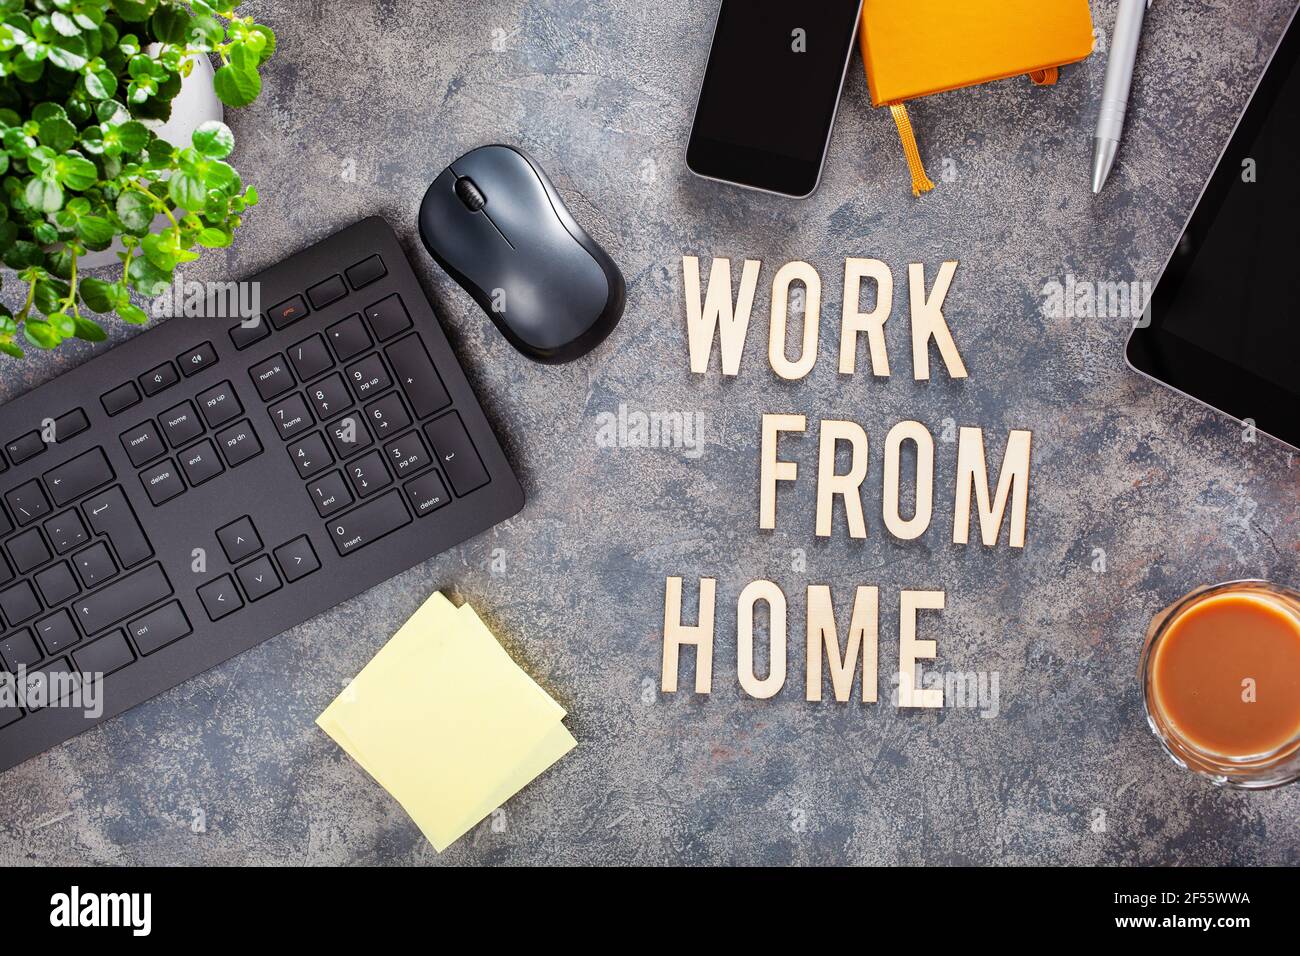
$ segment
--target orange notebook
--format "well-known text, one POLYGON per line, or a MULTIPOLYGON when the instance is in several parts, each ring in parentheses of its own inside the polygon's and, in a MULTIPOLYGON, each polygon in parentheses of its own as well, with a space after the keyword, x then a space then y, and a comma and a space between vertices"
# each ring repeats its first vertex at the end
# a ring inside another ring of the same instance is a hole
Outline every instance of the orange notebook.
POLYGON ((1038 85, 1055 83, 1058 67, 1087 58, 1094 44, 1088 0, 864 0, 860 33, 860 45, 873 105, 891 107, 912 176, 915 196, 933 187, 923 168, 903 102, 910 99, 1026 73, 1038 85))

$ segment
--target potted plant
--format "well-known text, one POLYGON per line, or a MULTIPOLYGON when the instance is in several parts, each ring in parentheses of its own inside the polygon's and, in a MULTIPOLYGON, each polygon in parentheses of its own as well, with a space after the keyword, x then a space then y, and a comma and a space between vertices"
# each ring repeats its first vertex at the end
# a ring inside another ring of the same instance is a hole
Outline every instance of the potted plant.
POLYGON ((16 312, 0 304, 0 351, 21 358, 25 344, 48 350, 73 337, 94 341, 105 339, 103 328, 85 313, 115 313, 126 322, 144 324, 148 314, 130 300, 132 291, 151 298, 169 288, 177 265, 197 259, 200 247, 226 247, 257 194, 226 161, 235 143, 229 127, 214 119, 199 124, 186 144, 171 144, 155 131, 172 114, 172 104, 200 58, 215 57, 220 64, 210 80, 217 98, 231 108, 250 104, 261 91, 260 68, 276 47, 272 30, 237 14, 234 0, 0 0, 0 259, 26 287, 25 302, 16 312), (119 244, 112 276, 88 277, 78 264, 88 253, 110 249, 119 244))

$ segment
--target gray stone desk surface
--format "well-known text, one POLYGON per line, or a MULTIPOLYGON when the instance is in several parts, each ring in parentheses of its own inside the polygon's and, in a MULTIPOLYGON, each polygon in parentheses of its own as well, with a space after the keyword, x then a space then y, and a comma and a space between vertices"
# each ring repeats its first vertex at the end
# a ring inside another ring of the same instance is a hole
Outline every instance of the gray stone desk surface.
MULTIPOLYGON (((1144 726, 1134 668, 1152 613, 1199 583, 1254 576, 1298 583, 1297 469, 1287 449, 1135 376, 1121 362, 1127 320, 1044 316, 1043 289, 1051 280, 1154 280, 1291 10, 1284 0, 1170 0, 1152 6, 1118 168, 1100 198, 1088 193, 1089 136, 1104 58, 1067 68, 1053 89, 1012 80, 917 101, 910 111, 938 189, 914 200, 889 114, 871 109, 855 55, 820 190, 798 203, 691 178, 681 160, 715 2, 289 0, 251 4, 281 38, 259 102, 228 117, 237 137, 236 165, 264 197, 227 255, 207 254, 187 278, 243 276, 364 216, 380 212, 396 227, 527 489, 522 515, 0 777, 0 863, 29 863, 1157 863, 1300 863, 1300 787, 1250 795, 1217 791, 1171 766, 1144 726), (519 661, 566 706, 579 748, 449 850, 437 856, 394 802, 314 726, 313 719, 434 587, 474 602, 519 661), (628 311, 614 335, 587 359, 553 369, 520 358, 419 246, 414 215, 427 183, 461 151, 492 141, 521 144, 543 163, 577 215, 625 268, 628 311), (950 544, 954 446, 937 441, 935 522, 919 541, 893 541, 879 523, 880 441, 891 424, 914 416, 938 432, 944 419, 985 426, 995 461, 1011 427, 1035 432, 1028 547, 1022 552, 950 544), (806 477, 782 499, 778 531, 757 532, 758 425, 762 410, 854 419, 872 436, 865 542, 812 535, 814 437, 795 444, 806 477), (831 584, 844 621, 855 584, 881 586, 881 704, 803 701, 803 594, 808 583, 831 584), (764 260, 752 335, 737 379, 688 374, 680 258, 684 253, 764 260), (939 641, 939 668, 999 673, 1000 713, 900 711, 887 701, 897 653, 897 590, 944 587, 948 609, 924 618, 921 635, 939 641), (888 336, 895 373, 888 381, 834 371, 843 259, 875 255, 893 267, 898 294, 888 336), (657 693, 665 576, 719 579, 714 694, 657 693), (766 364, 767 292, 774 269, 793 258, 811 261, 823 278, 823 340, 819 365, 801 382, 780 381, 766 364), (745 698, 735 680, 735 596, 760 576, 780 583, 790 599, 790 668, 785 690, 767 702, 745 698), (906 264, 961 260, 944 310, 970 370, 967 381, 912 382, 905 310, 906 264), (702 414, 706 444, 697 458, 671 448, 602 448, 596 440, 601 414, 628 409, 702 414)), ((0 397, 11 398, 104 350, 78 347, 4 366, 0 397)), ((1115 4, 1093 2, 1095 23, 1109 31, 1115 4)))

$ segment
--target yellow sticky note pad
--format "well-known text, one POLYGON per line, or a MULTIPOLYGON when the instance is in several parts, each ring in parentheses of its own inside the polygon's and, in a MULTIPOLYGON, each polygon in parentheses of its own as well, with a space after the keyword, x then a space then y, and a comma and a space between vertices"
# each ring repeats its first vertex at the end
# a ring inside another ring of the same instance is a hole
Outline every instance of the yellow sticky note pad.
POLYGON ((560 722, 566 711, 516 665, 468 604, 456 609, 444 596, 435 593, 406 623, 318 719, 317 723, 404 807, 439 852, 577 745, 560 722))

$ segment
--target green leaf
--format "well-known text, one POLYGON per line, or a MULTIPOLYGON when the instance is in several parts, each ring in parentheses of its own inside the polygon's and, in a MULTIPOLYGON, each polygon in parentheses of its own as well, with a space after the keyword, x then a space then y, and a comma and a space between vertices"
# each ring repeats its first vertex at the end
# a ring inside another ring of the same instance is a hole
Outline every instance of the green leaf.
POLYGON ((53 349, 61 343, 62 337, 56 328, 48 322, 41 320, 34 320, 29 318, 23 326, 24 337, 32 344, 43 350, 53 349))
POLYGON ((51 63, 62 69, 73 72, 80 71, 88 62, 86 43, 79 37, 62 38, 56 45, 49 46, 48 58, 51 63))
POLYGON ((51 314, 47 317, 47 321, 52 325, 59 334, 61 340, 75 336, 76 332, 76 325, 72 316, 60 311, 51 314))
POLYGON ((105 218, 98 216, 84 216, 76 222, 75 231, 79 239, 92 249, 102 249, 107 247, 112 241, 116 233, 115 227, 105 218))
POLYGON ((144 256, 136 256, 132 260, 128 270, 128 274, 135 289, 143 295, 151 297, 159 295, 168 289, 172 280, 172 270, 160 268, 144 256))
POLYGON ((122 320, 130 324, 143 325, 148 323, 148 316, 141 308, 129 303, 118 305, 117 313, 122 320))
POLYGON ((96 322, 77 314, 74 318, 74 334, 76 338, 92 342, 106 341, 107 335, 104 329, 96 322))
POLYGON ((115 208, 118 216, 129 231, 136 232, 142 232, 148 228, 154 219, 155 212, 151 202, 147 198, 136 192, 128 191, 120 194, 117 199, 115 208))
POLYGON ((196 129, 192 136, 192 142, 195 149, 203 156, 214 159, 221 159, 229 155, 234 147, 234 137, 232 131, 223 122, 211 120, 203 123, 196 129))
POLYGON ((97 100, 107 100, 115 95, 117 87, 117 80, 115 74, 106 68, 87 71, 84 76, 84 82, 88 95, 97 100))
POLYGON ((198 243, 206 248, 222 248, 231 245, 232 238, 229 232, 215 227, 207 227, 200 232, 197 238, 198 243))
POLYGON ((98 178, 98 170, 94 163, 84 157, 73 154, 66 154, 56 159, 55 166, 59 180, 68 188, 78 191, 87 189, 94 185, 98 178))
POLYGON ((44 252, 38 244, 24 240, 20 240, 13 243, 4 255, 4 264, 15 270, 21 270, 29 267, 42 265, 44 258, 44 252))
POLYGON ((24 352, 16 344, 9 340, 0 340, 0 351, 16 359, 21 359, 25 357, 24 352))
POLYGON ((117 286, 104 280, 91 277, 80 279, 78 286, 81 300, 88 308, 97 313, 106 313, 112 311, 116 303, 117 293, 117 286))
POLYGON ((132 153, 137 153, 144 149, 149 142, 149 130, 144 124, 138 121, 133 120, 123 123, 119 126, 113 127, 123 148, 132 153))
POLYGON ((76 36, 80 34, 81 30, 80 26, 74 21, 72 17, 60 11, 56 11, 51 14, 51 23, 57 32, 64 36, 76 36))
POLYGON ((33 177, 26 185, 24 196, 26 202, 36 210, 47 213, 55 212, 61 208, 63 203, 63 191, 57 182, 53 182, 40 177, 33 177))
POLYGON ((207 200, 207 188, 203 178, 193 173, 178 171, 171 176, 168 185, 168 193, 175 204, 185 209, 197 212, 204 210, 207 200))
POLYGON ((38 136, 42 144, 46 145, 57 152, 63 152, 73 145, 76 139, 77 133, 76 127, 67 119, 61 115, 40 122, 38 136))
POLYGON ((188 39, 192 18, 184 8, 177 5, 168 4, 159 7, 152 17, 151 24, 154 35, 160 42, 183 45, 188 39))
POLYGON ((214 90, 221 101, 227 106, 240 107, 250 104, 257 98, 261 89, 261 78, 257 72, 250 70, 239 70, 232 64, 227 64, 216 71, 213 82, 214 90))
POLYGON ((158 0, 114 0, 113 6, 122 20, 129 22, 142 22, 148 19, 154 12, 158 5, 158 0))
POLYGON ((266 62, 276 50, 277 44, 276 36, 271 28, 264 25, 256 24, 250 28, 250 32, 264 38, 265 42, 259 52, 260 62, 266 62))

